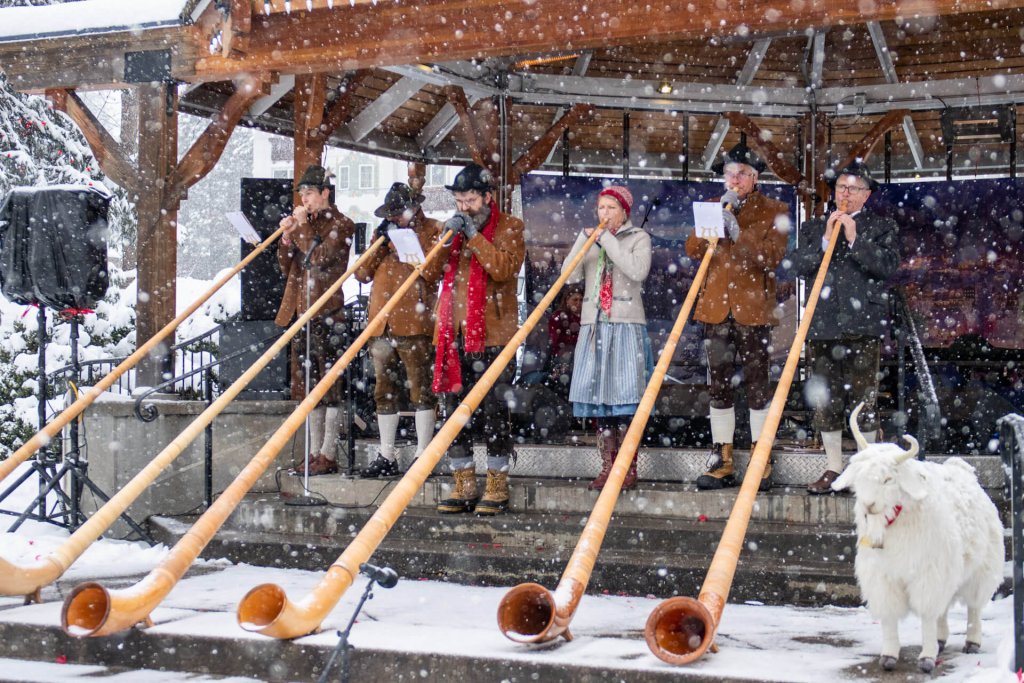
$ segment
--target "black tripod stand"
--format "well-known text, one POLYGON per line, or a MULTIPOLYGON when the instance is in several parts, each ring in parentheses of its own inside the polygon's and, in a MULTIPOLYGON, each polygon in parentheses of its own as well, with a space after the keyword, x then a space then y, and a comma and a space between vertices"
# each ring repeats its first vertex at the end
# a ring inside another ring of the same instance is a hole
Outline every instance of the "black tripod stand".
POLYGON ((326 683, 334 666, 336 659, 341 655, 341 667, 339 679, 342 683, 349 683, 349 658, 353 647, 349 642, 349 636, 353 626, 363 606, 367 600, 372 599, 372 591, 375 583, 386 589, 394 588, 398 581, 398 575, 394 570, 388 567, 379 567, 364 562, 360 567, 360 572, 369 577, 370 579, 344 631, 338 631, 339 641, 331 655, 324 670, 319 678, 317 683, 326 683))
MULTIPOLYGON (((0 511, 18 517, 7 531, 14 532, 27 520, 51 523, 74 532, 87 518, 81 510, 81 495, 87 489, 104 503, 110 499, 88 476, 88 459, 82 453, 79 419, 75 419, 69 425, 69 437, 65 448, 53 448, 48 444, 40 448, 28 469, 0 494, 0 503, 7 498, 26 481, 35 476, 38 480, 38 494, 21 513, 1 509, 0 511), (55 499, 52 508, 48 509, 47 500, 52 492, 55 499), (69 477, 67 490, 60 485, 65 476, 69 477)), ((49 380, 46 370, 46 350, 49 339, 47 332, 46 309, 40 304, 37 316, 39 348, 38 365, 38 427, 41 431, 47 425, 47 402, 49 398, 49 380)), ((80 368, 78 356, 79 326, 82 314, 78 311, 63 312, 70 325, 71 364, 68 384, 76 394, 80 376, 80 368)), ((119 515, 139 537, 155 546, 155 541, 126 512, 119 515)))

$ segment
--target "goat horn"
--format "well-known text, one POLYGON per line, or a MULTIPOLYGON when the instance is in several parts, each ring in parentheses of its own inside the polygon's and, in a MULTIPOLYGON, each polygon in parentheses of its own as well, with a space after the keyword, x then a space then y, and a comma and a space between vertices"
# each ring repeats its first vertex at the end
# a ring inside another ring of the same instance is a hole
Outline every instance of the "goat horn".
POLYGON ((858 417, 861 410, 865 403, 862 400, 855 408, 852 412, 850 418, 850 426, 851 432, 854 437, 859 452, 868 448, 868 444, 860 430, 858 424, 858 417))
POLYGON ((918 441, 913 437, 909 435, 904 435, 904 439, 910 443, 910 448, 905 451, 898 456, 897 457, 897 464, 913 458, 917 456, 920 450, 918 441))

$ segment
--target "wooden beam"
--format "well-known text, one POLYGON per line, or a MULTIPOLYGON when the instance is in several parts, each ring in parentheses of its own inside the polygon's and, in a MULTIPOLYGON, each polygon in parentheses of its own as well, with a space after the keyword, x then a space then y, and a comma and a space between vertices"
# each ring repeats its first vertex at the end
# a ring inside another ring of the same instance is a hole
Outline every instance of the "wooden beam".
POLYGON ((514 187, 519 182, 521 177, 538 167, 546 161, 550 152, 560 140, 564 131, 577 124, 588 120, 594 114, 594 107, 586 104, 578 104, 573 107, 547 130, 534 144, 515 161, 510 172, 509 184, 514 187))
POLYGON ((320 134, 320 126, 323 120, 326 91, 326 76, 322 74, 303 74, 296 77, 293 100, 294 144, 293 165, 294 177, 297 181, 308 166, 321 163, 327 137, 320 134))
MULTIPOLYGON (((867 22, 867 28, 873 44, 883 73, 888 83, 894 84, 899 83, 899 78, 882 29, 878 22, 867 22)), ((924 155, 921 143, 912 118, 909 114, 903 119, 903 128, 906 139, 917 168, 922 170, 924 162, 924 155)))
POLYGON ((799 187, 804 178, 803 174, 792 164, 785 159, 785 155, 763 133, 762 129, 747 116, 737 112, 728 112, 722 115, 728 122, 747 134, 747 141, 749 145, 759 152, 766 163, 773 173, 786 183, 799 187))
MULTIPOLYGON (((175 318, 176 293, 177 203, 167 200, 177 159, 177 104, 176 85, 164 83, 149 83, 139 85, 139 156, 138 191, 135 200, 138 217, 138 302, 136 310, 136 344, 142 344, 175 318)), ((162 345, 140 364, 137 384, 152 386, 174 371, 173 356, 168 345, 162 345)))
POLYGON ((902 123, 905 116, 909 114, 908 110, 898 109, 886 114, 865 134, 859 142, 855 144, 843 161, 834 168, 838 170, 843 168, 858 158, 866 160, 874 147, 887 131, 902 123))
POLYGON ((484 147, 476 128, 476 123, 471 113, 465 92, 457 86, 447 86, 442 89, 445 96, 456 112, 462 125, 465 138, 465 143, 474 162, 485 168, 490 168, 487 162, 490 156, 490 150, 484 147))
POLYGON ((356 142, 361 140, 404 104, 421 89, 421 83, 409 77, 403 77, 375 99, 372 103, 359 113, 347 126, 347 131, 352 140, 356 142))
MULTIPOLYGON (((748 54, 746 62, 737 77, 736 85, 746 86, 751 83, 765 57, 771 42, 770 37, 756 41, 748 54)), ((702 164, 705 170, 710 170, 726 137, 730 124, 728 119, 720 116, 701 156, 702 164)))
MULTIPOLYGON (((846 4, 823 0, 807 0, 796 5, 788 0, 748 0, 740 13, 728 4, 697 0, 692 9, 667 10, 663 3, 624 3, 619 0, 567 0, 539 3, 535 0, 467 0, 455 4, 445 0, 400 0, 384 3, 360 3, 350 7, 254 17, 249 52, 238 60, 209 55, 196 61, 196 78, 215 81, 244 69, 307 73, 342 67, 346 69, 425 62, 447 61, 557 50, 579 50, 619 45, 662 42, 714 35, 756 34, 853 25, 906 17, 922 17, 993 11, 992 0, 912 0, 846 4), (395 26, 408 26, 414 17, 414 31, 396 31, 395 26)), ((1024 0, 999 0, 1000 11, 1024 6, 1024 0)))
POLYGON ((222 47, 221 54, 225 57, 237 57, 244 53, 248 47, 249 36, 252 28, 252 5, 251 0, 230 0, 228 7, 228 14, 222 26, 222 47))
POLYGON ((47 91, 47 96, 51 98, 55 109, 68 115, 83 133, 101 169, 112 181, 132 194, 138 194, 138 170, 136 166, 124 152, 120 143, 108 132, 74 90, 64 90, 60 89, 47 91))
POLYGON ((350 119, 357 102, 356 89, 372 75, 372 70, 361 70, 347 76, 339 88, 333 101, 328 100, 328 105, 321 124, 322 135, 326 138, 332 136, 339 126, 350 119))
POLYGON ((239 80, 235 91, 177 165, 172 176, 171 187, 165 199, 176 206, 186 197, 189 188, 208 174, 219 159, 235 127, 254 101, 268 92, 270 78, 250 76, 239 80))

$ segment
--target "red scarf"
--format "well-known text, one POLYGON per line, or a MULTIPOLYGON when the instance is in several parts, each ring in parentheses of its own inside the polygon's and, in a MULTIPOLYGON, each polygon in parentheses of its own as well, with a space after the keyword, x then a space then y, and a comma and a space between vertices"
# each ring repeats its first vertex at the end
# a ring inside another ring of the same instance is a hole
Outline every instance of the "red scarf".
MULTIPOLYGON (((463 246, 463 235, 459 234, 453 240, 447 269, 443 282, 438 305, 438 333, 434 377, 432 388, 435 393, 459 393, 462 389, 461 362, 458 349, 458 337, 453 318, 453 299, 454 285, 463 246)), ((486 288, 487 274, 474 253, 471 259, 467 298, 467 305, 464 348, 471 353, 484 351, 486 335, 486 288)), ((482 233, 485 239, 492 243, 497 224, 499 212, 496 203, 492 200, 490 204, 490 218, 482 233)))

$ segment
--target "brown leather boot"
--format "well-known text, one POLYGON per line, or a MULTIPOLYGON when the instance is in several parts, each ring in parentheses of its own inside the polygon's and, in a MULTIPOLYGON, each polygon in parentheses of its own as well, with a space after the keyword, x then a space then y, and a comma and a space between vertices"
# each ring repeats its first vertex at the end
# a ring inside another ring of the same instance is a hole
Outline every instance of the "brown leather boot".
POLYGON ((442 500, 437 506, 437 512, 444 514, 455 514, 472 512, 481 498, 478 492, 475 472, 473 468, 453 471, 455 485, 449 498, 442 500))
POLYGON ((484 495, 476 506, 474 514, 482 516, 491 516, 503 513, 508 509, 509 499, 508 473, 494 470, 488 470, 484 495))
POLYGON ((598 430, 598 450, 602 463, 602 467, 600 472, 596 478, 587 486, 588 490, 601 490, 606 483, 619 448, 618 441, 618 430, 613 430, 606 436, 600 428, 598 430))
POLYGON ((713 459, 708 471, 698 477, 695 482, 698 490, 713 490, 737 486, 737 481, 733 458, 733 444, 714 444, 712 451, 713 459))

